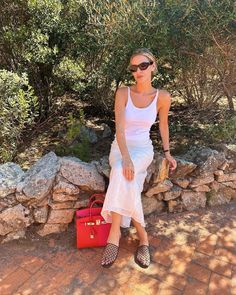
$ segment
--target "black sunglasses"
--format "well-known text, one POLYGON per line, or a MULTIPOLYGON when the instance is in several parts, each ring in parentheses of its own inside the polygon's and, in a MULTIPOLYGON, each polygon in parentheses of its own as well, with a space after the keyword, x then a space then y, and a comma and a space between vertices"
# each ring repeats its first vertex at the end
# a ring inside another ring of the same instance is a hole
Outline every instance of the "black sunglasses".
POLYGON ((143 71, 144 69, 145 71, 148 67, 148 66, 153 64, 153 61, 148 61, 150 62, 143 62, 138 65, 131 65, 128 67, 129 71, 134 72, 136 72, 138 68, 143 71))

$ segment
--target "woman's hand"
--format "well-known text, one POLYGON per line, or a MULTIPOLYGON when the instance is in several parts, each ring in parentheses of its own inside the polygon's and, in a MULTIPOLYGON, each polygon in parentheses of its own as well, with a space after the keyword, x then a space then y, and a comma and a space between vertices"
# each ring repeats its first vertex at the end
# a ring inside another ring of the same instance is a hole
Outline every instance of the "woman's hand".
POLYGON ((177 163, 175 159, 169 154, 169 153, 165 155, 165 158, 169 161, 170 169, 170 170, 174 171, 172 170, 176 169, 177 165, 177 163))
POLYGON ((134 166, 132 161, 130 157, 123 157, 122 160, 123 174, 126 178, 126 179, 130 181, 133 180, 134 176, 134 166))

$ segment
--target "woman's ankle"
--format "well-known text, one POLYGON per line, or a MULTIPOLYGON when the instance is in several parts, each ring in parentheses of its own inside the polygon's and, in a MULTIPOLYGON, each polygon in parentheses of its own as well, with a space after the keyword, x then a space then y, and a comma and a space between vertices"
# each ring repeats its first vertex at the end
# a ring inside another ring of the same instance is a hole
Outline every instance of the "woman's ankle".
POLYGON ((140 242, 139 245, 145 245, 143 244, 148 245, 149 245, 148 236, 147 232, 143 232, 145 233, 138 234, 140 242))
POLYGON ((111 228, 108 238, 108 242, 115 243, 115 244, 119 243, 119 242, 121 235, 121 231, 119 230, 113 229, 111 228))

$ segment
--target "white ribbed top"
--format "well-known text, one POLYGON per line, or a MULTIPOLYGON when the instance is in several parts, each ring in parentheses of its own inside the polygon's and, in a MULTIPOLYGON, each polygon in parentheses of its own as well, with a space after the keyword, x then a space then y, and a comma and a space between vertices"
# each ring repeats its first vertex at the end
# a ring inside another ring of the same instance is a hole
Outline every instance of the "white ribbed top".
POLYGON ((128 87, 128 98, 125 110, 125 133, 126 139, 141 141, 142 141, 146 142, 150 140, 150 131, 151 127, 155 121, 156 120, 157 112, 156 103, 157 105, 158 94, 159 90, 158 89, 154 98, 150 104, 146 107, 142 108, 137 107, 133 104, 130 93, 130 87, 128 87))

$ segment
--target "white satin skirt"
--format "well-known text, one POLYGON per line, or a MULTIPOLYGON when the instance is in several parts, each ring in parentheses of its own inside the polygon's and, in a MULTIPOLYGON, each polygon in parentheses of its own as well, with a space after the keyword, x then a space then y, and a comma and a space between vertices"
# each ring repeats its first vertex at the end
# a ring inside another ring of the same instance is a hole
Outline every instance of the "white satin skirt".
POLYGON ((111 169, 109 179, 109 184, 107 189, 101 214, 107 223, 112 223, 112 218, 111 211, 121 214, 121 227, 125 228, 130 227, 131 218, 140 223, 144 227, 146 226, 144 218, 143 208, 141 198, 141 194, 144 182, 147 175, 147 169, 154 157, 154 150, 152 142, 150 138, 144 141, 126 139, 127 147, 134 166, 134 176, 133 180, 127 180, 123 174, 122 162, 122 158, 116 138, 112 141, 109 157, 109 162, 111 169))

